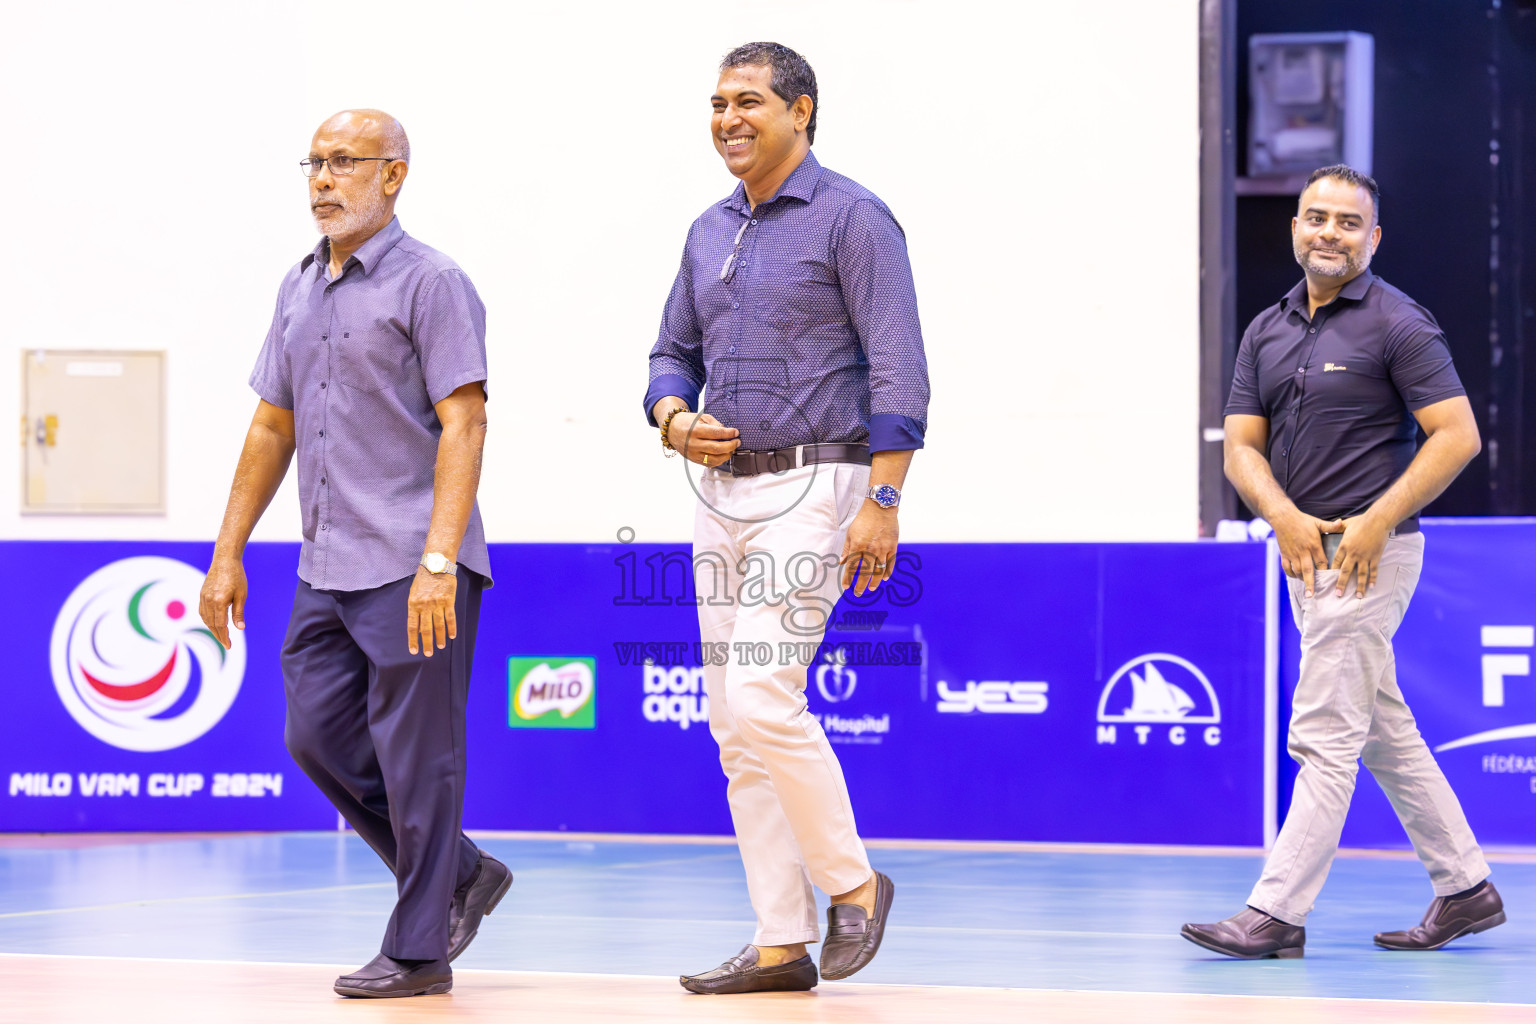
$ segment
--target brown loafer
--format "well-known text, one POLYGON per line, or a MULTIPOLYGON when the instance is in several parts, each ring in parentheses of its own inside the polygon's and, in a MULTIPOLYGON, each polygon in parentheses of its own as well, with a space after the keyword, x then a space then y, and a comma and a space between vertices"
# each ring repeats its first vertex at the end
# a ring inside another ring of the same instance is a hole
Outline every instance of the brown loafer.
POLYGON ((460 956, 476 936, 483 917, 492 913, 513 883, 513 875, 503 863, 481 850, 480 859, 474 874, 462 890, 455 893, 449 909, 449 950, 448 959, 450 963, 460 956))
POLYGON ((1487 882, 1470 895, 1461 898, 1437 897, 1431 902, 1420 924, 1412 929, 1375 934, 1375 944, 1385 949, 1401 951, 1439 950, 1454 939, 1484 931, 1507 922, 1501 898, 1491 882, 1487 882))
POLYGON ((1206 949, 1237 959, 1298 958, 1304 957, 1305 927, 1290 925, 1249 906, 1235 915, 1214 924, 1185 924, 1180 931, 1186 939, 1206 949))
POLYGON ((701 994, 732 994, 773 991, 807 991, 816 986, 818 979, 816 966, 808 955, 787 963, 773 966, 759 965, 760 954, 756 946, 749 944, 736 955, 716 969, 694 976, 680 976, 680 984, 687 990, 701 994))
POLYGON ((875 872, 876 890, 874 912, 871 916, 856 904, 834 904, 828 907, 828 933, 821 955, 821 977, 830 980, 847 978, 868 964, 880 947, 893 898, 894 886, 888 876, 875 872))
POLYGON ((339 995, 356 998, 394 998, 448 993, 453 987, 452 973, 446 960, 418 962, 396 960, 381 954, 359 970, 337 978, 332 988, 339 995))

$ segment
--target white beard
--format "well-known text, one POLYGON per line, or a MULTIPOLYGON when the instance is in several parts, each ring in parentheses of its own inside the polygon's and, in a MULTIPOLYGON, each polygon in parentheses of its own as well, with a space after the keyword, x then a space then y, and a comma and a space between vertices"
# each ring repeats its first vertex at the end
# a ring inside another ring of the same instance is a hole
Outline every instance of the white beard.
MULTIPOLYGON (((348 200, 338 213, 332 214, 325 224, 315 217, 316 228, 321 234, 334 239, 346 240, 376 221, 385 207, 386 199, 377 189, 369 189, 362 196, 348 200)), ((375 163, 375 183, 383 166, 375 163)))

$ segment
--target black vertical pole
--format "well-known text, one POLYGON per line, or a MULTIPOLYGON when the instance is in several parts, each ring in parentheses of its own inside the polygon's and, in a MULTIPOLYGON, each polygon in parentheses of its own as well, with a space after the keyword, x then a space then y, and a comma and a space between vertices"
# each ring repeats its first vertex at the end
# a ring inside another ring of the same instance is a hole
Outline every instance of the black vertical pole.
POLYGON ((1200 153, 1200 272, 1199 509, 1202 536, 1214 535, 1217 521, 1236 516, 1237 499, 1223 473, 1222 413, 1237 348, 1236 299, 1235 187, 1236 165, 1235 117, 1237 58, 1235 0, 1200 0, 1199 85, 1200 153))

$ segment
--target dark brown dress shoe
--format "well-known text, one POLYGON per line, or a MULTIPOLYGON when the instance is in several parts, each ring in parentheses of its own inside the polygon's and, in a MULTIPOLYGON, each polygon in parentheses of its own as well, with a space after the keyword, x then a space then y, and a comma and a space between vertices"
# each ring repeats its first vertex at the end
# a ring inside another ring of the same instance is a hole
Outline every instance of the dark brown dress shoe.
POLYGON ((337 994, 350 997, 387 998, 440 994, 450 991, 452 987, 452 972, 446 960, 420 961, 400 961, 381 954, 358 971, 339 977, 334 984, 334 990, 337 994))
POLYGON ((1461 898, 1437 897, 1431 902, 1420 924, 1408 930, 1380 933, 1374 936, 1375 944, 1390 951, 1437 950, 1459 937, 1484 931, 1507 922, 1501 898, 1491 882, 1487 882, 1474 892, 1461 898))
POLYGON ((753 945, 748 945, 735 956, 717 968, 696 976, 679 976, 680 984, 689 991, 701 994, 729 994, 776 991, 808 991, 818 984, 817 967, 808 955, 788 963, 772 966, 759 966, 759 950, 753 945))
POLYGON ((477 934, 482 918, 492 912, 509 889, 514 876, 503 863, 482 851, 475 873, 464 887, 455 893, 450 905, 448 962, 455 960, 467 947, 477 934))
POLYGON ((1213 924, 1184 924, 1180 933, 1190 941, 1211 951, 1239 959, 1298 958, 1304 957, 1305 927, 1290 925, 1249 906, 1232 917, 1213 924))
POLYGON ((869 916, 861 907, 851 904, 833 904, 828 909, 828 934, 820 957, 821 977, 830 980, 846 979, 868 964, 879 950, 893 897, 894 887, 888 876, 875 872, 876 892, 874 914, 869 916))

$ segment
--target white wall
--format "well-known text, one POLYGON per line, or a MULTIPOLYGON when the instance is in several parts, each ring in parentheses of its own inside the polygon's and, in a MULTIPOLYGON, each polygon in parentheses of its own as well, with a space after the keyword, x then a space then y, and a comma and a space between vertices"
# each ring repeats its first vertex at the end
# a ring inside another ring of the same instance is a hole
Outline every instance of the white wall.
MULTIPOLYGON (((170 356, 169 514, 153 518, 20 516, 18 447, 0 446, 0 538, 213 538, 238 450, 256 398, 245 386, 283 273, 314 243, 298 161, 317 123, 344 106, 383 106, 406 124, 416 158, 398 211, 406 230, 453 256, 471 275, 489 307, 493 420, 480 499, 491 540, 604 541, 629 525, 642 541, 683 540, 691 528, 692 492, 640 416, 648 353, 689 221, 733 187, 706 135, 717 59, 739 41, 771 37, 800 49, 817 70, 822 98, 817 158, 881 194, 907 230, 934 387, 927 447, 915 460, 903 509, 903 540, 1161 540, 1193 537, 1197 519, 1197 21, 1189 4, 1160 2, 977 4, 931 0, 664 0, 652 3, 188 3, 148 0, 137 4, 13 4, 0 43, 0 184, 9 209, 0 256, 0 408, 19 409, 18 351, 38 347, 166 348, 170 356)), ((297 538, 297 503, 291 478, 256 537, 297 538)))

